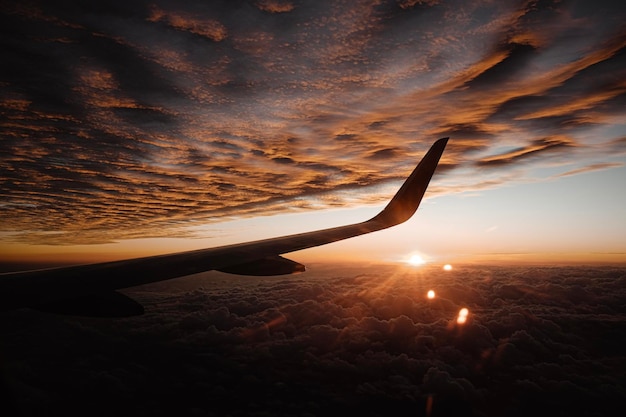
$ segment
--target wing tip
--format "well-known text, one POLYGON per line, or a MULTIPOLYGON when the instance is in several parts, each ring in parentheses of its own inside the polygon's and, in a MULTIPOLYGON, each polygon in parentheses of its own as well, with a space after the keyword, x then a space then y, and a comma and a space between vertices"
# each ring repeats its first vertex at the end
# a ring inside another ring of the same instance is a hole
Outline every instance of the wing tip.
POLYGON ((369 221, 380 223, 385 227, 390 227, 402 223, 410 218, 415 212, 419 206, 430 181, 434 173, 449 139, 449 136, 436 140, 431 147, 401 187, 388 204, 380 213, 369 221))

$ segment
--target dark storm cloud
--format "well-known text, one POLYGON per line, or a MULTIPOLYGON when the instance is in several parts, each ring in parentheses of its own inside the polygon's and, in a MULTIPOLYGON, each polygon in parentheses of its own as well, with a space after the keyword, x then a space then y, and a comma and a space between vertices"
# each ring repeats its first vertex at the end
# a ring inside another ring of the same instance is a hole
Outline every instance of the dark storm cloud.
MULTIPOLYGON (((455 183, 455 167, 517 167, 521 181, 531 168, 569 154, 572 147, 551 142, 573 141, 581 151, 594 144, 585 141, 587 129, 611 126, 619 118, 626 97, 623 22, 624 6, 613 2, 532 2, 483 4, 452 1, 370 1, 318 3, 314 1, 162 2, 3 2, 0 18, 0 40, 4 64, 0 69, 0 195, 3 201, 2 228, 14 240, 31 243, 93 243, 140 236, 187 236, 184 220, 204 223, 235 215, 248 216, 282 211, 286 207, 341 206, 348 194, 339 192, 334 198, 320 198, 320 194, 351 189, 350 200, 376 204, 383 198, 374 186, 404 177, 434 139, 452 136, 441 173, 455 183), (499 155, 501 141, 519 153, 499 155), (364 185, 376 195, 358 191, 364 185)), ((468 190, 504 183, 483 177, 484 169, 462 177, 476 180, 463 186, 468 190)))
POLYGON ((626 392, 623 380, 626 319, 624 310, 626 271, 617 267, 457 267, 450 273, 433 268, 411 269, 396 266, 333 268, 334 273, 314 272, 292 277, 248 278, 212 273, 139 288, 127 292, 148 307, 145 316, 122 320, 95 320, 58 317, 30 311, 17 311, 1 317, 6 337, 2 338, 3 371, 18 407, 28 416, 63 410, 66 416, 80 414, 88 404, 101 404, 95 415, 158 415, 175 412, 179 415, 324 415, 341 410, 368 416, 387 415, 451 415, 522 416, 540 409, 548 413, 575 415, 604 415, 623 402, 626 392), (469 308, 468 320, 462 325, 456 319, 462 307, 469 308), (437 291, 435 300, 425 298, 429 288, 437 291))

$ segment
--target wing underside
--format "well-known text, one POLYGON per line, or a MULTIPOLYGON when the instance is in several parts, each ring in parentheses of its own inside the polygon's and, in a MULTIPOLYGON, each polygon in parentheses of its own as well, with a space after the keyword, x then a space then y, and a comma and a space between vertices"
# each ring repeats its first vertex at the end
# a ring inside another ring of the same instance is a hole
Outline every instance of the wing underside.
MULTIPOLYGON (((393 198, 381 212, 370 220, 345 226, 227 246, 119 261, 52 269, 0 274, 0 310, 6 310, 24 307, 32 307, 50 311, 66 312, 63 306, 69 307, 73 299, 78 306, 110 302, 119 298, 115 290, 184 276, 210 270, 215 270, 247 275, 276 275, 303 271, 304 267, 296 262, 283 258, 278 255, 322 245, 391 227, 405 221, 413 215, 419 205, 447 143, 447 137, 436 141, 393 198)), ((131 303, 128 310, 138 312, 131 303)), ((81 312, 77 306, 73 311, 81 312)))

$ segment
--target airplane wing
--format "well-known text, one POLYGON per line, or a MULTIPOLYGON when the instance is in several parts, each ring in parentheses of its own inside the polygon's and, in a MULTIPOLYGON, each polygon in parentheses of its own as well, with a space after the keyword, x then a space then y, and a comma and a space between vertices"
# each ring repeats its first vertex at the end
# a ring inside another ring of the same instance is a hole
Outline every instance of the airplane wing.
POLYGON ((280 275, 303 271, 305 266, 279 256, 286 253, 322 245, 391 227, 407 220, 414 214, 420 203, 447 143, 448 138, 442 138, 435 142, 427 153, 385 208, 377 215, 366 221, 349 225, 280 237, 219 247, 118 261, 58 268, 0 274, 0 311, 28 307, 56 313, 92 316, 125 316, 143 313, 143 306, 116 290, 212 270, 245 275, 280 275))

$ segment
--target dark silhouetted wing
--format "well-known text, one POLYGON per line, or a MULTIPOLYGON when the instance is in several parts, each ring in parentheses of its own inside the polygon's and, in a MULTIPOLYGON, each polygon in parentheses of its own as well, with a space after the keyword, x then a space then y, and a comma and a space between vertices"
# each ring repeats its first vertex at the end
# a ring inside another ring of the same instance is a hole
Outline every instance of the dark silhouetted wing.
POLYGON ((24 307, 32 307, 47 311, 84 315, 100 315, 93 310, 96 305, 110 305, 117 299, 122 306, 120 310, 104 309, 101 315, 111 316, 141 313, 141 309, 115 290, 184 276, 210 270, 214 270, 249 275, 278 275, 304 271, 302 265, 279 256, 283 254, 329 243, 391 227, 407 220, 414 214, 420 203, 447 143, 447 137, 436 141, 387 206, 372 219, 359 223, 316 231, 220 247, 119 261, 14 273, 0 274, 0 309, 6 310, 24 307))

